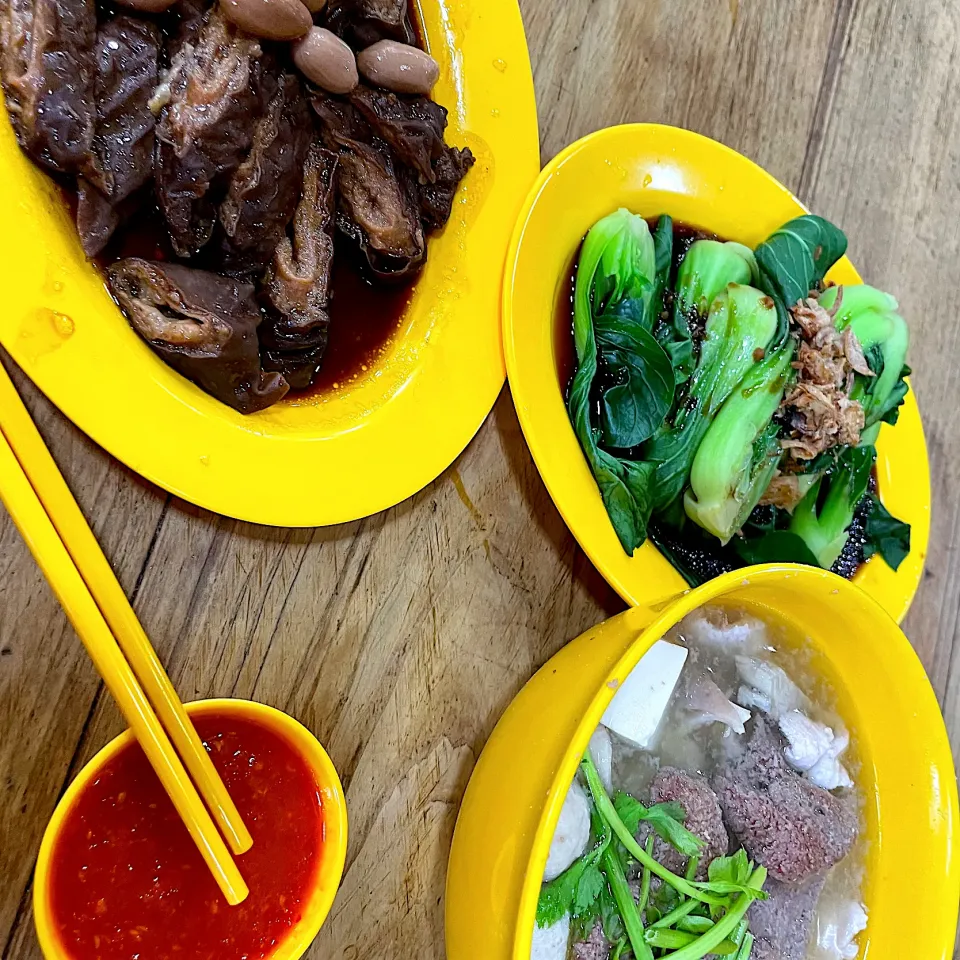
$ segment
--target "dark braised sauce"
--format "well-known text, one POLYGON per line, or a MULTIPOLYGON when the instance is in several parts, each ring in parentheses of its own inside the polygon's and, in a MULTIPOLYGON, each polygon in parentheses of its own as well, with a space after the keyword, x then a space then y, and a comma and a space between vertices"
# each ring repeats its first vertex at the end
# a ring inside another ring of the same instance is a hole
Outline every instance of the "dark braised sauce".
POLYGON ((323 363, 312 384, 304 390, 290 394, 293 398, 319 395, 342 386, 380 363, 384 347, 399 329, 413 292, 413 284, 394 286, 374 286, 365 276, 359 265, 357 251, 347 242, 338 237, 332 270, 329 339, 323 363))
MULTIPOLYGON (((689 583, 695 585, 746 565, 731 545, 723 546, 714 538, 693 523, 687 523, 683 531, 652 518, 648 526, 649 539, 689 583)), ((578 246, 560 284, 555 311, 554 350, 558 378, 566 402, 577 365, 573 332, 575 279, 580 250, 578 246)), ((840 557, 831 569, 834 573, 851 580, 864 561, 865 525, 870 507, 869 495, 877 491, 875 472, 866 495, 857 507, 847 540, 840 557)), ((673 290, 679 265, 692 244, 699 239, 723 239, 692 225, 674 221, 673 260, 670 279, 664 299, 664 310, 672 308, 673 290)), ((756 519, 762 512, 771 508, 757 507, 752 517, 756 519)), ((651 230, 655 230, 657 218, 648 221, 651 230)))
MULTIPOLYGON (((394 286, 374 285, 366 276, 356 247, 342 237, 337 237, 332 270, 329 339, 322 365, 309 388, 288 394, 290 399, 322 395, 361 375, 378 362, 385 346, 398 330, 413 292, 413 283, 394 286)), ((175 259, 161 215, 156 209, 145 208, 140 215, 117 233, 96 261, 101 271, 117 260, 129 257, 139 257, 150 260, 170 261, 175 259)), ((67 201, 75 206, 75 194, 65 188, 63 192, 67 201)))

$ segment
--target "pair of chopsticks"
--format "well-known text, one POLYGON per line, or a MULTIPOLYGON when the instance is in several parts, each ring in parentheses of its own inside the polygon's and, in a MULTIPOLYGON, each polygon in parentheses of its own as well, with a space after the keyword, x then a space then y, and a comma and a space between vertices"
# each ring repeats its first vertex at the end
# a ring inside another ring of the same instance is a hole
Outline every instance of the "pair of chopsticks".
POLYGON ((244 900, 249 891, 223 839, 237 855, 252 847, 251 837, 121 587, 58 468, 7 373, 0 364, 0 496, 84 644, 228 902, 233 906, 244 900))

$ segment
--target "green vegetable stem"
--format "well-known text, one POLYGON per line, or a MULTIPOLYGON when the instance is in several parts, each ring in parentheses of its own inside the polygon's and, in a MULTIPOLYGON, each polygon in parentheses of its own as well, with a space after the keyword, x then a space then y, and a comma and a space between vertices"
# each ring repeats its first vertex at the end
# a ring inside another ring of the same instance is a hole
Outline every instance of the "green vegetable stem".
POLYGON ((656 463, 656 507, 662 510, 679 498, 688 480, 691 467, 699 445, 720 408, 750 369, 765 355, 777 328, 777 316, 773 301, 756 288, 730 283, 714 301, 710 309, 699 361, 692 377, 687 398, 676 413, 672 424, 665 425, 644 448, 645 457, 656 463))
POLYGON ((909 340, 908 325, 897 312, 898 304, 895 297, 867 285, 830 287, 821 295, 820 304, 829 311, 840 301, 835 320, 835 327, 841 331, 850 326, 859 341, 874 377, 857 374, 851 398, 859 401, 864 408, 865 430, 860 442, 868 444, 875 442, 880 422, 896 423, 898 412, 908 389, 905 378, 909 371, 905 364, 909 340))
POLYGON ((828 569, 836 562, 842 552, 858 504, 866 492, 876 455, 876 450, 868 445, 845 449, 838 459, 836 466, 818 480, 795 509, 789 527, 789 532, 799 536, 821 567, 828 569))
POLYGON ((707 430, 697 449, 691 468, 689 489, 685 492, 684 505, 687 516, 725 544, 739 531, 768 487, 781 459, 782 451, 778 437, 779 428, 771 422, 781 403, 791 370, 792 345, 786 344, 769 357, 751 368, 726 401, 707 430))
POLYGON ((640 444, 660 426, 673 401, 675 384, 671 361, 652 333, 662 294, 662 250, 658 251, 645 220, 622 209, 600 220, 586 236, 578 263, 574 297, 574 338, 578 365, 570 390, 569 409, 574 428, 591 468, 612 523, 625 551, 631 553, 644 541, 652 506, 649 489, 654 466, 626 458, 600 446, 622 451, 640 444), (599 411, 595 422, 593 411, 596 401, 599 411))

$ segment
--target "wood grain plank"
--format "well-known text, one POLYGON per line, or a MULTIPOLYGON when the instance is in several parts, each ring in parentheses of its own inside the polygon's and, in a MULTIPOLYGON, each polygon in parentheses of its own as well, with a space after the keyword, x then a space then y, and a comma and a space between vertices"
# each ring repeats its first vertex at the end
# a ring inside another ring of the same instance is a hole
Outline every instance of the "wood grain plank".
MULTIPOLYGON (((458 463, 414 498, 376 517, 334 528, 295 532, 240 524, 166 498, 113 463, 32 395, 46 433, 115 565, 183 696, 245 695, 286 709, 319 735, 343 775, 352 820, 347 874, 332 914, 308 957, 442 958, 442 892, 446 858, 460 797, 477 756, 502 710, 530 674, 567 640, 621 606, 575 545, 546 493, 525 447, 507 391, 458 463)), ((536 77, 544 159, 584 133, 612 123, 649 119, 689 126, 745 152, 846 228, 860 267, 899 294, 915 332, 914 362, 931 446, 936 516, 929 575, 908 624, 960 742, 960 578, 955 563, 960 526, 960 439, 950 425, 958 393, 956 304, 960 158, 956 130, 958 12, 945 0, 819 0, 801 5, 785 0, 632 0, 522 0, 536 77)), ((5 517, 0 519, 0 606, 19 614, 0 617, 0 728, 22 735, 0 744, 0 873, 14 882, 0 886, 0 942, 10 932, 4 960, 38 960, 30 910, 23 894, 43 824, 71 762, 81 763, 122 726, 109 698, 95 699, 96 679, 5 517)))
POLYGON ((836 17, 843 3, 831 0, 797 3, 787 1, 731 3, 727 0, 622 2, 618 0, 567 0, 563 4, 539 0, 521 0, 537 87, 543 161, 580 136, 606 126, 627 122, 657 122, 683 126, 718 139, 751 157, 783 181, 793 185, 799 176, 836 17))
POLYGON ((960 573, 957 562, 960 539, 960 439, 955 420, 960 387, 960 370, 954 360, 960 350, 960 325, 956 320, 960 299, 960 120, 954 107, 960 94, 960 8, 948 0, 918 4, 899 0, 858 0, 842 43, 842 56, 822 140, 810 165, 810 182, 805 197, 814 209, 835 220, 848 233, 852 254, 867 281, 894 292, 911 327, 913 380, 923 414, 932 470, 933 526, 925 580, 905 626, 927 669, 945 712, 956 758, 960 758, 960 573))

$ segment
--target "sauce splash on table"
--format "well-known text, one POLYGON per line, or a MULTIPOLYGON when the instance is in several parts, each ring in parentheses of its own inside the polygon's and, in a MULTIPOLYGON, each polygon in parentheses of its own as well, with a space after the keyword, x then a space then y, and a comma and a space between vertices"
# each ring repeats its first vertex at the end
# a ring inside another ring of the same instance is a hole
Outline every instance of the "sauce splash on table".
POLYGON ((299 921, 317 880, 324 839, 323 809, 315 777, 303 757, 279 734, 253 720, 207 714, 194 718, 196 727, 252 835, 254 846, 236 860, 251 893, 235 908, 227 904, 137 743, 123 748, 88 786, 65 820, 53 852, 51 874, 51 910, 60 939, 72 960, 259 960, 267 959, 299 921))

